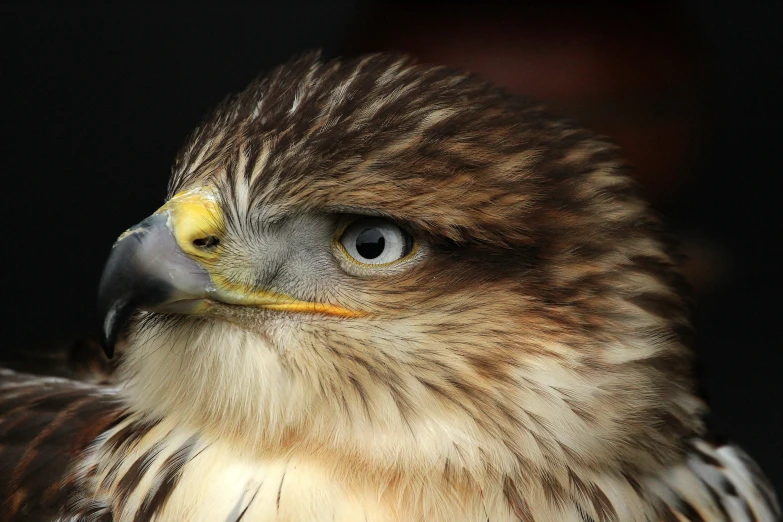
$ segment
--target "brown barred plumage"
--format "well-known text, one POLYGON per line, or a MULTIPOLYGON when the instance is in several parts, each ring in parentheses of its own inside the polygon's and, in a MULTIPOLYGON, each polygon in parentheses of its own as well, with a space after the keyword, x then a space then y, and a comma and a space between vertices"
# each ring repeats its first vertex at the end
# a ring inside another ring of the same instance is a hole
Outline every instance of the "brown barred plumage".
POLYGON ((117 240, 99 290, 108 344, 133 311, 116 388, 5 372, 0 385, 0 476, 10 477, 3 494, 4 520, 164 521, 249 520, 616 522, 627 521, 774 521, 781 516, 774 496, 759 469, 735 446, 705 442, 704 406, 693 390, 687 294, 670 244, 655 216, 637 194, 614 147, 523 98, 508 95, 476 77, 445 68, 419 66, 402 57, 380 55, 327 63, 311 54, 279 68, 218 108, 192 135, 175 162, 168 204, 117 240), (379 265, 357 260, 344 239, 358 222, 358 234, 383 231, 380 253, 397 244, 399 256, 379 265))
POLYGON ((33 376, 0 369, 0 478, 1 520, 54 520, 64 509, 79 484, 69 468, 91 442, 120 419, 121 406, 110 391, 62 378, 33 376))

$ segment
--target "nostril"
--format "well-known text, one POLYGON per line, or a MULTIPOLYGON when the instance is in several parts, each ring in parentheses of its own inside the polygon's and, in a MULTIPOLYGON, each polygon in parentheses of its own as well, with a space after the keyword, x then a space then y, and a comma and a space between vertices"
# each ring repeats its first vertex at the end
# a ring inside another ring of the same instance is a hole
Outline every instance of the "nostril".
POLYGON ((193 240, 192 243, 195 247, 204 250, 211 250, 215 248, 219 244, 220 240, 215 236, 209 236, 198 238, 193 240))

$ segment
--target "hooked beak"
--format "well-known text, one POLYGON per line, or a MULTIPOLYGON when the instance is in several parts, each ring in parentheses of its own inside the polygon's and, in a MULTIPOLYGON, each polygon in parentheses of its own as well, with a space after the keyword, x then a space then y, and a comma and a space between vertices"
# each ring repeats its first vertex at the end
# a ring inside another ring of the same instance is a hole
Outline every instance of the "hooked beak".
POLYGON ((252 306, 281 311, 323 314, 338 317, 358 317, 366 314, 332 304, 299 300, 289 295, 228 280, 219 273, 219 262, 223 249, 221 243, 225 234, 224 219, 213 190, 202 187, 178 194, 152 215, 122 234, 113 246, 102 275, 98 293, 98 312, 101 319, 102 344, 108 357, 113 357, 116 343, 126 324, 136 310, 184 314, 201 314, 216 302, 234 305, 252 306))
POLYGON ((102 320, 102 344, 108 357, 112 358, 118 337, 130 317, 137 309, 175 313, 198 313, 208 307, 208 298, 215 295, 215 288, 209 273, 203 265, 197 261, 199 257, 210 257, 219 240, 217 235, 223 226, 216 202, 206 190, 176 196, 155 213, 121 235, 112 248, 100 281, 98 295, 98 313, 102 320), (184 249, 182 242, 188 242, 184 249))

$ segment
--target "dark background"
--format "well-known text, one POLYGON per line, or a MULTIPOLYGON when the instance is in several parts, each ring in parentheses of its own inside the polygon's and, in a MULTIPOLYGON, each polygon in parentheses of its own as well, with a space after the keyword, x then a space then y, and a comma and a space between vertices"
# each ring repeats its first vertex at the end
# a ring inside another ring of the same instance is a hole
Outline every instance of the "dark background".
POLYGON ((104 257, 118 234, 162 205, 170 164, 183 139, 209 109, 229 93, 239 91, 256 75, 302 51, 321 47, 327 56, 388 49, 411 52, 426 61, 458 65, 481 73, 509 89, 548 100, 564 113, 615 139, 625 148, 639 180, 690 256, 685 269, 694 287, 704 388, 714 411, 712 422, 718 431, 741 443, 762 465, 779 491, 783 491, 783 387, 781 383, 780 224, 781 83, 781 4, 758 5, 748 2, 698 2, 581 8, 559 3, 515 9, 493 3, 401 4, 340 1, 308 4, 296 1, 228 7, 140 6, 65 9, 40 5, 3 5, 0 30, 0 171, 2 175, 3 351, 53 345, 96 334, 94 296, 104 257))

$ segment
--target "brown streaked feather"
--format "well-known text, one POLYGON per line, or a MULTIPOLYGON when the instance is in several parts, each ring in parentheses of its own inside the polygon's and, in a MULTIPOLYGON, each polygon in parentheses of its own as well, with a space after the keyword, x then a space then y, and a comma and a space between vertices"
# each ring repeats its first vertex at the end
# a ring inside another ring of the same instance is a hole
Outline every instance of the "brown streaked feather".
POLYGON ((192 456, 198 440, 195 436, 190 438, 177 450, 172 454, 166 458, 162 465, 161 469, 157 474, 157 479, 154 486, 147 493, 137 516, 139 522, 150 521, 155 514, 161 511, 176 485, 183 471, 183 466, 192 456))
POLYGON ((82 452, 97 436, 112 425, 121 416, 121 410, 112 393, 99 387, 60 378, 36 376, 0 369, 0 477, 4 477, 0 484, 0 521, 22 520, 47 521, 63 513, 69 498, 78 486, 74 478, 70 475, 71 467, 82 452))
POLYGON ((770 483, 758 465, 739 447, 726 443, 715 443, 700 439, 691 439, 688 444, 688 453, 685 462, 677 469, 660 477, 660 481, 665 485, 661 498, 666 508, 679 516, 678 520, 716 522, 720 521, 733 522, 745 521, 762 522, 782 520, 783 513, 770 483))

